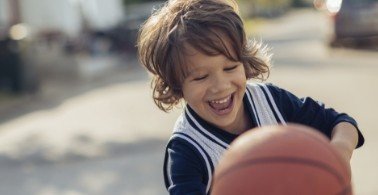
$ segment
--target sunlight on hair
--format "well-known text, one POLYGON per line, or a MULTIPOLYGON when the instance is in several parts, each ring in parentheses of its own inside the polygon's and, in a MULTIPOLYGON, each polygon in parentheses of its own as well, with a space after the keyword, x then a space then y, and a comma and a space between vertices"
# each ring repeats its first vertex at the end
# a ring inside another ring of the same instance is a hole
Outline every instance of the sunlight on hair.
POLYGON ((220 2, 224 2, 225 4, 230 5, 237 14, 240 15, 239 8, 239 7, 236 1, 232 0, 219 0, 220 2))
POLYGON ((271 53, 272 48, 266 44, 264 44, 261 38, 258 40, 255 38, 248 40, 248 47, 251 48, 259 48, 256 53, 256 57, 257 57, 263 60, 263 61, 270 62, 272 58, 273 54, 272 51, 271 53))

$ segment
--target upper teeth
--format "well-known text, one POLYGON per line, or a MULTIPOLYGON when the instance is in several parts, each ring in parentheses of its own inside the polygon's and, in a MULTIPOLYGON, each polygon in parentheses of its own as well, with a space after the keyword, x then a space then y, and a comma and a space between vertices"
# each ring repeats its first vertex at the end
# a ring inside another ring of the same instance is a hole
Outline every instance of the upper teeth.
POLYGON ((229 96, 225 98, 220 100, 213 100, 209 101, 212 103, 222 104, 220 103, 226 103, 229 99, 231 96, 229 96))

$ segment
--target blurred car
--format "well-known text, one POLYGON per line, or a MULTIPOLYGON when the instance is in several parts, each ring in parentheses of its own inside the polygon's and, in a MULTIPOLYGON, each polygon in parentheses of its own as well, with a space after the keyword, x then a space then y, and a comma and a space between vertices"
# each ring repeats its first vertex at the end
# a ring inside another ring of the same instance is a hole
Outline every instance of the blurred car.
POLYGON ((334 24, 334 36, 331 45, 336 46, 342 45, 359 46, 378 45, 378 0, 328 0, 328 10, 333 14, 334 24))

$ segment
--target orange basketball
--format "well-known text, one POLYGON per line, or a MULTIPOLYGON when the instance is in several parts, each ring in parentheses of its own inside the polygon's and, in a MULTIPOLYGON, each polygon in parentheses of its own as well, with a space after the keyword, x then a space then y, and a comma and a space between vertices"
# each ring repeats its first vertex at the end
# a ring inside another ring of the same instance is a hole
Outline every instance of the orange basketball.
POLYGON ((225 153, 215 171, 212 189, 212 195, 290 195, 348 195, 352 194, 350 171, 347 164, 332 147, 326 137, 314 129, 299 125, 290 125, 286 126, 272 126, 254 129, 247 132, 236 139, 225 153))

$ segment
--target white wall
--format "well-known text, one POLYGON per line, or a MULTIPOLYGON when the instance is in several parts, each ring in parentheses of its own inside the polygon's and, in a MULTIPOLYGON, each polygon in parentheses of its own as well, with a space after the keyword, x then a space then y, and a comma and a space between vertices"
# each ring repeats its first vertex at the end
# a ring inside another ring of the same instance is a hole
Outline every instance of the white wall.
POLYGON ((31 27, 33 31, 39 31, 45 29, 54 29, 61 30, 65 32, 70 35, 74 35, 79 32, 80 28, 80 16, 76 9, 74 5, 67 0, 20 0, 20 8, 22 17, 22 21, 27 24, 31 27))
POLYGON ((81 0, 82 3, 85 15, 89 17, 87 18, 92 26, 93 27, 101 29, 105 29, 111 27, 115 25, 123 19, 124 14, 122 5, 122 1, 118 0, 81 0))
POLYGON ((20 0, 20 3, 23 22, 28 24, 32 29, 34 31, 39 31, 42 29, 54 29, 61 30, 72 36, 77 35, 81 29, 81 16, 80 12, 82 12, 89 23, 90 27, 98 29, 105 29, 110 27, 119 22, 123 16, 123 8, 120 0, 46 0, 20 0))

